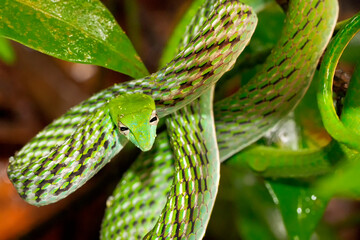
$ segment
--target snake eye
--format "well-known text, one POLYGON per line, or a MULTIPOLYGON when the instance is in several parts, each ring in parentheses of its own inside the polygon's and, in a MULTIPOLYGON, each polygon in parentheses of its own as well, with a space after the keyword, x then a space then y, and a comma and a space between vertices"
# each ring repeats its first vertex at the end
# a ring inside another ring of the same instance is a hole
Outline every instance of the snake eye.
POLYGON ((157 125, 157 124, 159 120, 159 119, 157 115, 155 109, 152 113, 151 117, 150 118, 150 122, 149 120, 150 124, 151 125, 157 125))
POLYGON ((150 119, 150 123, 154 123, 159 120, 158 119, 158 118, 159 117, 155 116, 154 117, 150 119))
POLYGON ((126 136, 129 132, 129 128, 125 126, 125 125, 120 122, 119 123, 119 127, 120 133, 126 136))

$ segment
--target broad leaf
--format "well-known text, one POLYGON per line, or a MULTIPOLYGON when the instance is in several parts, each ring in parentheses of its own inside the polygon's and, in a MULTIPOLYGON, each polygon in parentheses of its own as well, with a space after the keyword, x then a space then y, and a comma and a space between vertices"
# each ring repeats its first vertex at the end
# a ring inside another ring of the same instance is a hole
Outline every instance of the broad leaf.
POLYGON ((2 37, 0 37, 0 60, 6 63, 7 64, 12 64, 15 60, 15 54, 13 49, 8 40, 2 37))
POLYGON ((295 180, 273 181, 268 180, 266 184, 270 194, 272 196, 274 203, 278 205, 280 211, 288 234, 288 239, 303 239, 305 240, 310 239, 324 212, 329 199, 330 198, 318 196, 312 188, 310 188, 309 184, 303 182, 299 182, 295 180))
POLYGON ((100 1, 96 0, 0 0, 0 35, 14 40, 34 49, 47 54, 67 61, 92 64, 102 66, 128 75, 135 78, 142 77, 147 74, 147 70, 140 59, 126 35, 117 23, 109 11, 103 5, 100 1))
POLYGON ((270 240, 274 239, 282 240, 286 239, 286 231, 279 211, 274 203, 265 186, 263 180, 255 175, 246 168, 234 168, 223 164, 221 168, 221 182, 214 210, 207 231, 216 239, 223 239, 225 235, 227 239, 265 239, 270 240), (238 230, 238 234, 233 232, 238 230))

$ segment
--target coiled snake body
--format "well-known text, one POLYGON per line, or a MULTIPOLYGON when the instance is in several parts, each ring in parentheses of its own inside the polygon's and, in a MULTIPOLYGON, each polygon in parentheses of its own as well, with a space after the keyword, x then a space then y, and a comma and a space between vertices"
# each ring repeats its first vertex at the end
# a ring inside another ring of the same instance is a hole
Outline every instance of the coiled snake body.
MULTIPOLYGON (((159 118, 169 116, 166 121, 170 144, 164 134, 159 135, 152 151, 143 154, 128 171, 110 199, 104 220, 101 235, 103 239, 124 239, 145 237, 146 239, 171 238, 201 239, 204 234, 216 196, 219 180, 219 164, 231 156, 258 139, 284 116, 292 110, 301 99, 309 85, 320 57, 330 38, 337 19, 337 2, 333 0, 291 0, 282 35, 260 72, 234 95, 212 105, 213 86, 224 73, 231 68, 253 34, 257 21, 256 15, 251 8, 234 0, 210 0, 205 3, 188 28, 177 56, 161 70, 145 78, 113 86, 95 95, 74 108, 45 128, 11 159, 8 171, 9 176, 22 198, 32 204, 40 206, 61 200, 81 186, 107 163, 122 149, 129 139, 139 146, 136 138, 127 138, 121 130, 134 131, 132 127, 122 125, 109 112, 110 100, 116 96, 130 97, 134 92, 151 96, 155 103, 159 118)), ((151 110, 146 117, 145 125, 153 115, 151 110)))

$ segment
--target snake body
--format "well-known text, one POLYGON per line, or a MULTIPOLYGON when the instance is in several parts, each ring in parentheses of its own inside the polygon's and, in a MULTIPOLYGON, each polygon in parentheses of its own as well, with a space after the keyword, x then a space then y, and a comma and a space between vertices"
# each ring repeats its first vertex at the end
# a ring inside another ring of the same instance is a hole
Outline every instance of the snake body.
POLYGON ((152 151, 143 154, 127 173, 109 201, 102 227, 102 239, 144 238, 149 239, 179 238, 202 239, 215 200, 219 179, 219 163, 260 138, 270 128, 293 109, 306 92, 320 57, 330 38, 336 21, 338 8, 336 0, 294 0, 290 2, 282 36, 260 71, 251 81, 232 96, 214 104, 214 117, 212 116, 212 88, 219 78, 231 68, 253 33, 257 19, 251 8, 234 0, 211 0, 206 2, 195 17, 179 47, 179 54, 164 68, 148 77, 113 86, 95 95, 74 108, 44 129, 10 160, 8 174, 21 196, 30 203, 38 206, 51 203, 63 198, 81 186, 107 163, 128 141, 119 133, 105 110, 109 99, 125 93, 142 93, 150 96, 154 99, 159 117, 169 116, 166 121, 170 142, 163 133, 152 151), (213 122, 213 117, 216 124, 216 137, 213 122))
POLYGON ((256 21, 256 17, 249 7, 234 1, 223 1, 216 1, 201 31, 196 34, 185 48, 164 68, 148 77, 113 86, 97 94, 75 107, 41 131, 10 160, 8 175, 22 198, 34 205, 42 205, 57 201, 63 198, 81 186, 107 163, 123 148, 127 141, 116 129, 109 116, 105 113, 106 103, 115 96, 126 93, 143 93, 150 96, 154 99, 159 117, 164 117, 187 104, 196 98, 219 79, 224 73, 231 68, 253 33, 256 21), (98 131, 90 131, 94 128, 98 131))
MULTIPOLYGON (((289 7, 282 36, 278 43, 266 61, 261 71, 235 94, 231 97, 216 103, 214 107, 217 137, 221 159, 223 161, 236 152, 258 139, 270 128, 295 107, 296 103, 299 102, 309 85, 320 57, 330 38, 335 25, 338 7, 336 1, 323 1, 291 1, 289 7), (317 36, 307 34, 310 29, 317 29, 317 36), (305 13, 310 18, 302 18, 305 13), (313 54, 307 54, 309 50, 313 50, 313 54)), ((155 217, 160 214, 167 198, 174 195, 171 191, 174 187, 175 182, 170 176, 176 176, 176 156, 172 165, 168 164, 172 156, 171 145, 163 134, 152 153, 143 153, 140 158, 134 163, 137 168, 130 168, 131 176, 144 176, 141 181, 137 178, 125 176, 116 189, 114 194, 111 198, 113 203, 107 209, 103 222, 101 235, 103 239, 116 238, 121 239, 130 237, 134 239, 142 238, 144 233, 150 231, 156 222, 160 221, 155 217), (138 192, 134 195, 120 190, 127 186, 135 186, 139 189, 148 188, 142 183, 157 182, 160 186, 158 192, 153 188, 148 191, 138 192), (129 206, 140 206, 136 210, 139 218, 128 216, 129 206), (145 167, 142 162, 152 162, 155 158, 157 165, 156 169, 150 166, 145 167), (154 179, 159 179, 158 173, 164 173, 164 180, 160 183, 154 179), (151 215, 143 202, 150 202, 151 215), (121 216, 127 216, 126 220, 121 216)), ((168 213, 167 227, 173 226, 171 222, 180 223, 175 221, 172 214, 168 213)), ((270 173, 275 174, 270 167, 270 173)), ((277 173, 284 172, 279 169, 277 173)), ((197 15, 194 19, 200 19, 197 15)), ((209 217, 204 214, 203 218, 209 217)), ((168 206, 167 211, 171 212, 168 206)))
MULTIPOLYGON (((224 160, 233 153, 243 148, 260 137, 280 119, 293 109, 305 92, 311 80, 320 56, 331 36, 332 31, 335 25, 338 7, 336 1, 291 1, 283 32, 282 37, 266 61, 262 70, 249 83, 243 87, 233 96, 225 100, 216 103, 214 107, 218 142, 221 160, 224 160), (308 35, 310 29, 317 29, 318 36, 308 35), (313 51, 312 55, 306 55, 309 50, 313 51), (303 18, 304 13, 312 18, 303 18)), ((173 188, 171 174, 176 175, 169 162, 172 156, 170 144, 166 140, 165 136, 161 136, 160 141, 152 153, 142 154, 141 159, 134 162, 137 167, 130 170, 133 176, 138 174, 145 177, 140 183, 137 178, 129 179, 126 174, 116 190, 116 194, 111 197, 112 205, 107 208, 103 223, 101 235, 103 239, 114 238, 116 237, 120 239, 130 237, 137 239, 141 238, 145 232, 150 231, 152 226, 157 222, 156 217, 160 214, 162 207, 165 203, 166 197, 173 188), (125 185, 130 186, 135 185, 141 189, 146 187, 141 182, 153 182, 153 178, 159 178, 158 174, 151 174, 155 171, 164 172, 168 183, 161 182, 159 190, 144 191, 146 195, 141 192, 134 195, 121 191, 125 185), (129 222, 120 217, 126 215, 129 206, 128 201, 137 206, 143 206, 136 209, 139 214, 139 218, 128 216, 129 222), (159 167, 155 169, 151 167, 145 168, 140 168, 142 161, 150 162, 155 158, 159 167), (141 212, 147 207, 140 204, 145 201, 151 201, 151 214, 147 217, 148 213, 141 212), (136 172, 140 169, 148 174, 136 172), (143 225, 138 222, 147 223, 143 225)), ((277 173, 281 175, 281 168, 277 173)))
POLYGON ((239 90, 237 94, 216 103, 214 109, 218 142, 222 161, 260 138, 283 117, 293 109, 302 98, 309 86, 321 55, 330 39, 331 35, 336 23, 338 11, 337 1, 313 0, 315 1, 290 1, 281 37, 257 75, 239 90))
POLYGON ((199 100, 195 100, 184 108, 171 115, 166 121, 168 131, 172 148, 175 167, 174 176, 167 200, 159 217, 153 228, 144 239, 163 239, 167 238, 188 239, 201 239, 204 235, 216 197, 220 176, 220 167, 219 154, 216 141, 215 128, 212 111, 213 87, 201 96, 199 100))

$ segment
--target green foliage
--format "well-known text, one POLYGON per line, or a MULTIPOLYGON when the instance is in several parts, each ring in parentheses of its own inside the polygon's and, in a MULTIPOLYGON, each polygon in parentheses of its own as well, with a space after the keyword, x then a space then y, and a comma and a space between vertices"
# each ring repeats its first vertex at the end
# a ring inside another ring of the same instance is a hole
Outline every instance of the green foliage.
POLYGON ((1 60, 7 64, 12 64, 15 60, 15 54, 13 49, 8 40, 2 37, 0 37, 0 60, 1 60))
POLYGON ((348 46, 343 53, 341 57, 341 62, 344 62, 352 64, 359 63, 360 59, 359 60, 360 44, 360 34, 357 34, 350 42, 348 46))
MULTIPOLYGON (((320 240, 333 238, 329 232, 326 224, 321 223, 321 229, 316 229, 328 203, 334 195, 355 198, 360 196, 360 182, 353 179, 358 179, 360 171, 359 153, 340 144, 331 155, 327 154, 326 146, 330 144, 330 137, 323 128, 315 96, 317 90, 318 72, 307 94, 294 113, 293 119, 296 124, 295 133, 300 140, 297 144, 297 149, 281 148, 281 143, 277 142, 266 145, 264 140, 260 141, 233 158, 228 162, 223 175, 222 186, 217 205, 223 208, 230 206, 235 208, 232 217, 237 229, 233 236, 241 236, 245 239, 309 239, 315 232, 320 240), (318 159, 318 162, 310 162, 316 170, 296 168, 297 178, 284 177, 288 172, 279 166, 279 162, 286 163, 300 157, 308 160, 318 159), (267 161, 272 157, 278 161, 273 174, 267 174, 270 165, 267 161), (275 180, 267 176, 276 176, 282 178, 275 180)), ((53 0, 49 1, 33 0, 0 0, 0 35, 12 39, 36 50, 67 61, 93 64, 109 68, 136 78, 142 77, 148 73, 130 41, 107 9, 98 0, 53 0)), ((273 47, 281 32, 284 16, 283 11, 271 0, 260 0, 254 1, 246 0, 258 12, 259 24, 250 44, 238 60, 234 69, 224 76, 222 88, 217 93, 217 99, 227 95, 226 90, 245 83, 253 76, 273 47)), ((204 0, 194 0, 192 4, 174 31, 164 50, 160 63, 161 67, 174 56, 185 28, 204 0)), ((344 54, 342 60, 354 65, 360 58, 360 37, 359 33, 350 44, 344 54)), ((7 63, 14 62, 14 53, 6 40, 0 37, 0 58, 7 63)), ((350 110, 359 107, 357 99, 359 87, 353 86, 355 106, 351 106, 350 110)), ((217 214, 219 220, 227 217, 228 208, 223 215, 217 214)), ((127 5, 129 9, 137 7, 129 1, 127 5)), ((132 23, 133 28, 138 28, 137 23, 132 23)), ((360 78, 358 70, 354 77, 360 78)), ((136 29, 132 36, 138 36, 136 29)), ((135 21, 130 14, 129 19, 135 21)), ((212 227, 218 224, 210 223, 212 227)))
POLYGON ((204 0, 194 0, 192 4, 189 8, 185 15, 183 16, 181 20, 177 25, 168 41, 166 46, 163 52, 160 62, 160 66, 163 66, 173 58, 177 52, 177 47, 179 43, 183 37, 183 34, 187 26, 195 15, 197 11, 197 9, 206 1, 204 0))
POLYGON ((67 61, 98 65, 115 70, 135 78, 139 78, 144 76, 148 73, 144 65, 124 32, 117 23, 109 11, 97 0, 60 0, 43 1, 39 0, 0 0, 0 35, 12 39, 36 50, 67 61))
MULTIPOLYGON (((317 188, 320 193, 325 196, 338 196, 360 198, 360 187, 359 189, 360 182, 358 179, 360 172, 360 153, 343 145, 341 150, 347 158, 336 170, 333 174, 326 176, 317 184, 317 188)), ((343 124, 354 132, 359 134, 360 114, 359 110, 360 102, 359 94, 360 88, 360 65, 359 63, 352 77, 345 99, 342 111, 341 118, 343 124)), ((357 53, 357 59, 359 59, 359 52, 355 52, 357 53)), ((349 44, 349 50, 354 46, 350 45, 349 44)), ((351 53, 351 54, 356 56, 356 53, 351 53)), ((355 44, 354 49, 358 48, 355 44)))
POLYGON ((266 184, 267 188, 273 199, 273 201, 279 208, 289 239, 309 239, 313 233, 326 208, 329 198, 325 197, 319 197, 315 190, 312 189, 310 183, 293 180, 284 180, 280 181, 268 180, 266 184))

